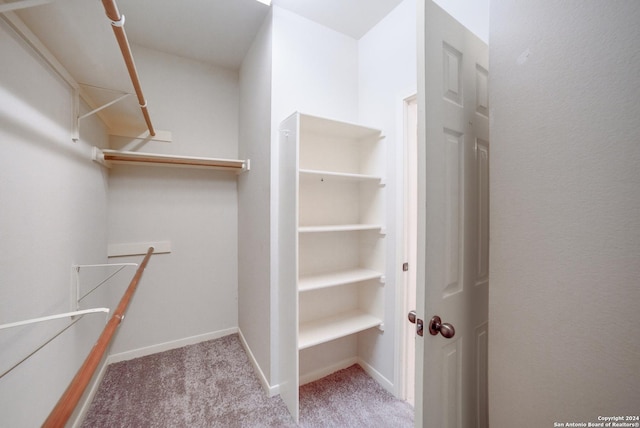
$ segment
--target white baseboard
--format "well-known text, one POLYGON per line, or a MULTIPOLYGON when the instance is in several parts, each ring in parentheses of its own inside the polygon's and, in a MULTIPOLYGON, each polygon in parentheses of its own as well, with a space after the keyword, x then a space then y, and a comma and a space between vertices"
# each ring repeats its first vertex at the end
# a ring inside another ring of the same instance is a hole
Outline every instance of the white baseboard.
POLYGON ((272 397, 279 394, 279 385, 271 386, 266 378, 250 348, 243 335, 241 330, 238 328, 238 333, 243 347, 253 367, 255 372, 258 377, 262 387, 268 397, 272 397))
POLYGON ((365 372, 377 382, 386 390, 395 396, 396 396, 394 385, 388 379, 359 357, 351 357, 330 366, 324 367, 316 371, 309 373, 300 376, 299 383, 300 386, 320 379, 341 370, 356 364, 360 365, 365 372))
POLYGON ((109 355, 106 361, 106 365, 133 359, 190 345, 196 344, 202 342, 219 338, 239 332, 237 327, 231 328, 175 340, 132 350, 116 354, 109 355))
POLYGON ((396 392, 393 383, 376 370, 370 365, 363 360, 358 357, 357 362, 363 369, 366 373, 380 384, 384 388, 390 393, 396 397, 396 392))
POLYGON ((337 371, 344 369, 353 365, 359 362, 358 357, 352 357, 338 362, 334 364, 303 375, 300 375, 299 380, 299 386, 318 380, 331 374, 337 371))

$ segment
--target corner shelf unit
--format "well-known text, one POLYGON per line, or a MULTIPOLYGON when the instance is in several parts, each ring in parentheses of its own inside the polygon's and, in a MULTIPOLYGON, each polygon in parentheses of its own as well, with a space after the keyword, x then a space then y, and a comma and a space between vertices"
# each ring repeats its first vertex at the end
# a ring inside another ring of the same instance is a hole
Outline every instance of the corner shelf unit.
POLYGON ((381 130, 299 113, 295 113, 281 123, 279 157, 279 288, 281 394, 294 418, 297 413, 297 389, 300 378, 308 378, 309 374, 329 370, 341 361, 330 361, 332 356, 356 349, 359 340, 369 340, 357 334, 367 330, 384 329, 385 233, 384 202, 385 176, 384 142, 381 130), (339 346, 350 349, 336 351, 339 346))

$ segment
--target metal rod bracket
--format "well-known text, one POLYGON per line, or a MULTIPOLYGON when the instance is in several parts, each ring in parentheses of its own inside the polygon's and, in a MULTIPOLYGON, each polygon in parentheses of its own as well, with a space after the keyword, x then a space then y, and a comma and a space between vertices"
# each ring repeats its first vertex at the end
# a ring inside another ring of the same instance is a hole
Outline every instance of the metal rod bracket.
POLYGON ((123 27, 125 23, 125 17, 123 13, 118 21, 111 21, 111 25, 115 27, 123 27))

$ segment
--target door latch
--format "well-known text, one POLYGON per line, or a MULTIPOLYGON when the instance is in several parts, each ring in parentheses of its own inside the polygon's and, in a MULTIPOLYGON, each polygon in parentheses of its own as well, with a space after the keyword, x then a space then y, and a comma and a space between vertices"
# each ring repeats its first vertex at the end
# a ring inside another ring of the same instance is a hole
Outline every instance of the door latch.
POLYGON ((424 328, 424 324, 422 319, 417 318, 416 312, 413 310, 408 313, 408 318, 410 322, 416 324, 416 334, 422 337, 423 335, 424 328))

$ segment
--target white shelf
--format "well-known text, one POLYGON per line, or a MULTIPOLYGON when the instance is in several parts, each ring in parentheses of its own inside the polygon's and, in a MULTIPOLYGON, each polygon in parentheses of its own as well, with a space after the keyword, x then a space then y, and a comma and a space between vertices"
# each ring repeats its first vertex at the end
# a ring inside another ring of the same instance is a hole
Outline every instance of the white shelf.
POLYGON ((312 233, 335 232, 363 231, 370 230, 380 230, 382 233, 383 226, 379 224, 348 224, 344 225, 332 225, 310 226, 303 226, 299 227, 299 233, 312 233))
POLYGON ((354 269, 309 276, 304 276, 299 279, 298 286, 298 291, 301 292, 349 284, 374 279, 380 279, 383 283, 383 274, 380 272, 368 269, 362 269, 354 269))
POLYGON ((148 165, 192 167, 206 168, 224 170, 232 170, 239 172, 248 170, 249 161, 241 160, 216 158, 184 156, 159 154, 105 149, 100 149, 95 146, 93 154, 93 160, 107 166, 114 164, 125 164, 148 165))
POLYGON ((382 177, 378 176, 361 174, 345 173, 307 169, 300 169, 299 172, 301 178, 306 178, 310 179, 315 178, 340 181, 345 181, 366 182, 366 181, 383 183, 382 177))
POLYGON ((336 339, 360 332, 371 328, 380 326, 383 323, 381 319, 360 310, 354 310, 333 317, 309 322, 301 324, 299 328, 299 337, 298 346, 299 350, 324 343, 336 339))
POLYGON ((383 138, 381 130, 357 124, 303 114, 300 117, 301 127, 308 133, 345 138, 349 138, 357 140, 374 137, 383 138))

